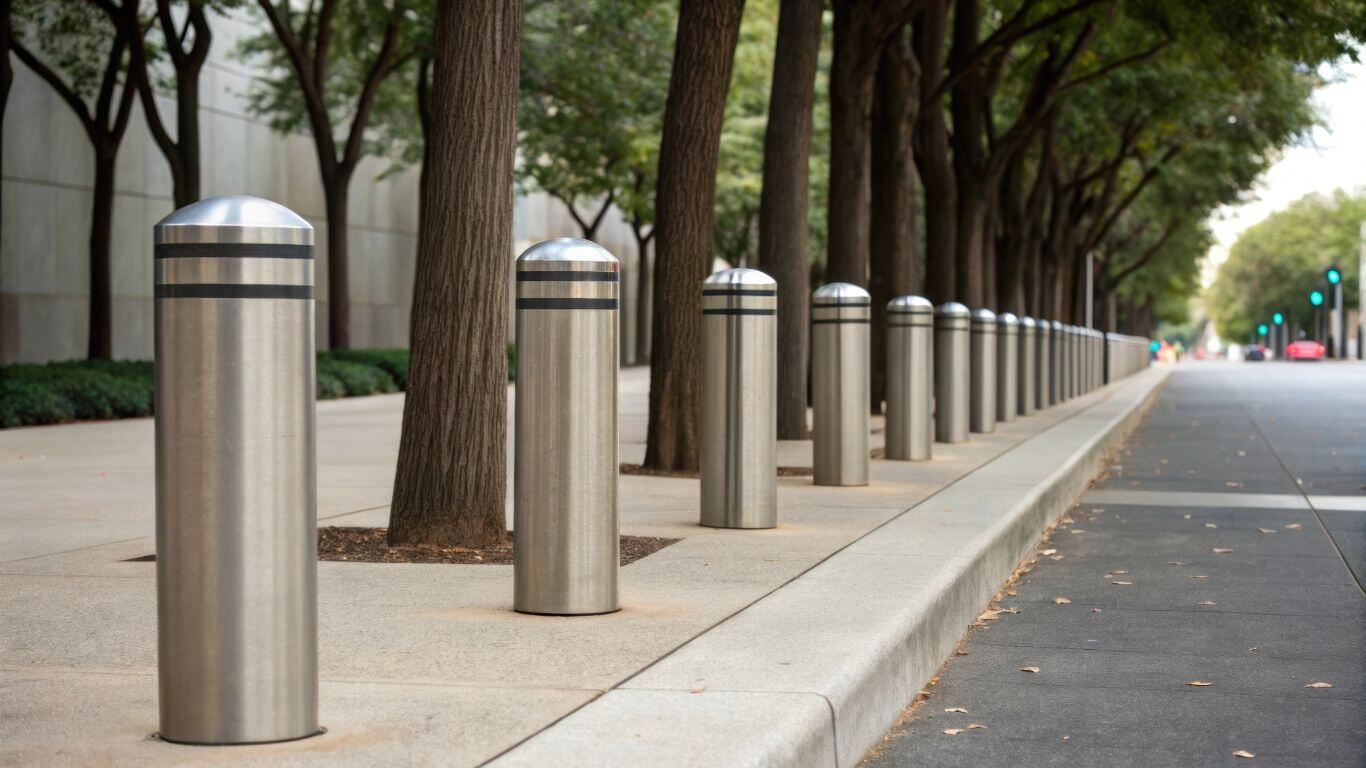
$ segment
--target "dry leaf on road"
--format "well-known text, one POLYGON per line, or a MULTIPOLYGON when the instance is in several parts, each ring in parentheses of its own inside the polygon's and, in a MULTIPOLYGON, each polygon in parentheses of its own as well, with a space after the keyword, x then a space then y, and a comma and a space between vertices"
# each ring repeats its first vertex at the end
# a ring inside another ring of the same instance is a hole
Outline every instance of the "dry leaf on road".
POLYGON ((1274 529, 1262 528, 1258 528, 1259 532, 1263 534, 1273 534, 1277 532, 1274 529))
POLYGON ((1233 756, 1241 758, 1254 758, 1255 754, 1246 750, 1240 750, 1242 749, 1232 752, 1233 756))
POLYGON ((1226 487, 1237 489, 1243 487, 1243 483, 1234 481, 1226 481, 1225 483, 1226 487))
POLYGON ((1065 597, 1061 596, 1057 596, 1052 599, 1052 602, 1056 604, 1063 605, 1070 604, 1071 600, 1065 597))
POLYGON ((1055 554, 1058 551, 1055 549, 1046 549, 1042 550, 1041 554, 1047 556, 1055 554))
POLYGON ((1112 585, 1119 586, 1128 586, 1132 585, 1132 582, 1124 581, 1111 581, 1112 585))
POLYGON ((1212 552, 1216 554, 1225 554, 1232 553, 1234 549, 1228 548, 1213 548, 1212 552))
POLYGON ((1331 688, 1334 686, 1332 684, 1325 682, 1313 682, 1303 687, 1313 689, 1320 689, 1331 688))
POLYGON ((1206 523, 1205 526, 1206 528, 1215 529, 1218 527, 1217 524, 1211 523, 1206 523))
POLYGON ((979 729, 985 729, 988 727, 984 725, 976 723, 972 723, 968 725, 968 730, 979 729))
POLYGON ((1292 530, 1301 530, 1303 526, 1299 523, 1295 523, 1291 524, 1288 524, 1284 526, 1285 529, 1292 530))
POLYGON ((1201 601, 1197 605, 1210 606, 1216 605, 1215 601, 1209 600, 1201 601))
POLYGON ((966 729, 960 728, 950 728, 943 731, 944 734, 952 736, 965 732, 966 729))
POLYGON ((961 713, 965 714, 968 713, 968 709, 961 707, 946 707, 943 711, 947 713, 961 713))
POLYGON ((1035 666, 1029 666, 1025 667, 1021 667, 1019 671, 1031 673, 1036 673, 1040 672, 1040 668, 1035 666))
POLYGON ((1194 579, 1201 580, 1210 578, 1206 575, 1190 575, 1189 578, 1194 579))
POLYGON ((1168 561, 1167 564, 1169 565, 1184 566, 1185 564, 1184 562, 1180 561, 1168 561))
POLYGON ((1211 686, 1215 683, 1209 682, 1196 680, 1194 681, 1188 681, 1184 683, 1186 686, 1197 687, 1206 687, 1211 686))

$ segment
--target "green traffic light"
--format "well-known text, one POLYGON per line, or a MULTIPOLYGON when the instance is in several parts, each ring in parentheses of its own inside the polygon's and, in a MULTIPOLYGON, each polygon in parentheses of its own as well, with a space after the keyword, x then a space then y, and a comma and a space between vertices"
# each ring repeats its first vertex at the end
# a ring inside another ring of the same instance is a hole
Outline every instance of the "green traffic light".
POLYGON ((1309 294, 1309 299, 1311 304, 1316 307, 1323 305, 1324 298, 1322 292, 1315 290, 1309 294))
POLYGON ((1329 267, 1326 272, 1326 279, 1330 285, 1335 285, 1341 282, 1342 276, 1340 271, 1335 267, 1329 267))
POLYGON ((1267 324, 1260 324, 1258 327, 1258 334, 1261 336, 1266 336, 1269 330, 1267 324))
POLYGON ((1273 322, 1275 325, 1279 325, 1283 324, 1284 320, 1283 314, 1279 312, 1273 313, 1273 322))
POLYGON ((1157 340, 1152 340, 1150 343, 1150 350, 1153 354, 1161 350, 1161 343, 1157 340))

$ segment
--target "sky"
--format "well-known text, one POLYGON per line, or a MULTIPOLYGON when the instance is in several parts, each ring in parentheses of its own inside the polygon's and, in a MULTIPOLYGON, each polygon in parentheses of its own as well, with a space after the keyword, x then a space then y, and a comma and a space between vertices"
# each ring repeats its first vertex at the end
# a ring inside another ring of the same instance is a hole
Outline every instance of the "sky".
POLYGON ((1201 280, 1207 287, 1214 278, 1218 267, 1227 257, 1228 250, 1243 231, 1302 196, 1314 192, 1327 193, 1339 188, 1350 190, 1366 186, 1366 64, 1348 64, 1324 72, 1335 81, 1315 92, 1314 100, 1320 111, 1323 125, 1299 145, 1288 148, 1279 159, 1262 177, 1243 203, 1218 209, 1210 222, 1216 241, 1206 257, 1201 280))

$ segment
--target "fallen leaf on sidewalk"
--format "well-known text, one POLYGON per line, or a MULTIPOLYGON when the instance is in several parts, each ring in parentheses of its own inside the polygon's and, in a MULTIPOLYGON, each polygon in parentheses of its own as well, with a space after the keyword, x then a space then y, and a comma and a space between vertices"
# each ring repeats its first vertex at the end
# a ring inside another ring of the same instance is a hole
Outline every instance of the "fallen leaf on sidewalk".
POLYGON ((1051 560, 1058 561, 1064 559, 1064 555, 1053 555, 1049 557, 1051 560))
POLYGON ((697 694, 702 693, 707 689, 703 688, 697 688, 695 689, 691 689, 690 693, 697 694))
POLYGON ((1081 529, 1073 528, 1075 529, 1070 529, 1070 533, 1075 534, 1085 533, 1084 529, 1081 529))
POLYGON ((954 655, 960 656, 964 656, 969 655, 970 652, 966 650, 957 650, 954 655))
POLYGON ((1295 531, 1301 530, 1303 526, 1299 523, 1294 523, 1292 524, 1288 524, 1284 526, 1285 529, 1292 530, 1297 530, 1295 531))
POLYGON ((1213 548, 1212 552, 1216 554, 1225 554, 1232 553, 1234 549, 1228 548, 1213 548))
POLYGON ((1334 686, 1332 684, 1325 682, 1313 682, 1303 687, 1307 688, 1312 689, 1318 689, 1331 688, 1334 686))
POLYGON ((1277 532, 1274 529, 1262 528, 1258 528, 1259 532, 1263 534, 1273 534, 1277 532))
POLYGON ((1046 549, 1041 551, 1041 554, 1047 556, 1051 555, 1056 554, 1057 550, 1055 549, 1046 549))
POLYGON ((1040 668, 1035 666, 1029 666, 1025 667, 1021 667, 1019 671, 1031 673, 1036 673, 1040 672, 1040 668))
POLYGON ((944 734, 952 736, 955 736, 966 731, 966 729, 960 728, 950 728, 943 731, 944 734))
POLYGON ((1209 682, 1196 680, 1194 681, 1190 681, 1183 683, 1187 686, 1196 687, 1206 687, 1211 686, 1215 683, 1209 682))
POLYGON ((1254 758, 1255 754, 1246 750, 1239 750, 1232 752, 1233 756, 1241 758, 1254 758))
POLYGON ((1211 606, 1216 605, 1215 601, 1209 600, 1201 601, 1197 605, 1207 606, 1211 606))
POLYGON ((961 707, 946 707, 943 711, 947 713, 961 713, 965 714, 968 713, 968 709, 961 707))
POLYGON ((1056 604, 1063 605, 1070 604, 1071 600, 1065 597, 1059 596, 1053 598, 1052 602, 1056 604))
POLYGON ((968 725, 968 730, 981 729, 985 729, 988 727, 984 725, 976 723, 972 723, 968 725))

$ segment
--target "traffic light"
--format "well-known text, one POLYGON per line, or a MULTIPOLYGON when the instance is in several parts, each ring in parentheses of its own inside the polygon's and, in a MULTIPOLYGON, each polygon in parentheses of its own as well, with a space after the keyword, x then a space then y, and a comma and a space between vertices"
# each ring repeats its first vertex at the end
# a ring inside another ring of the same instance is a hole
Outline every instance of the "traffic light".
POLYGON ((1310 304, 1316 307, 1322 306, 1324 299, 1323 293, 1318 290, 1312 290, 1309 295, 1310 304))
POLYGON ((1258 327, 1258 334, 1263 337, 1267 335, 1269 330, 1267 324, 1260 324, 1258 327))
POLYGON ((1284 317, 1282 313, 1276 311, 1273 315, 1273 323, 1276 325, 1282 325, 1284 321, 1284 317))
POLYGON ((1329 285, 1336 285, 1342 281, 1342 273, 1338 268, 1331 266, 1325 271, 1326 279, 1329 285))

